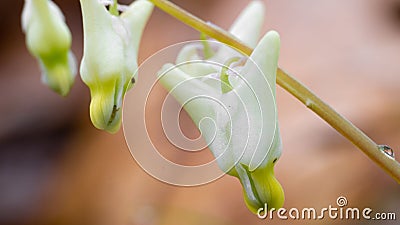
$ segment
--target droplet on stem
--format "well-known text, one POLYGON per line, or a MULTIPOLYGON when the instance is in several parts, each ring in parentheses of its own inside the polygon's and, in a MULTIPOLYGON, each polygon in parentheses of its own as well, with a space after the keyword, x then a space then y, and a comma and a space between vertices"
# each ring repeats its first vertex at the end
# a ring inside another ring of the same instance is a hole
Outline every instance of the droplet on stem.
POLYGON ((387 145, 379 145, 378 148, 382 151, 388 156, 394 159, 395 157, 395 155, 393 149, 387 145))

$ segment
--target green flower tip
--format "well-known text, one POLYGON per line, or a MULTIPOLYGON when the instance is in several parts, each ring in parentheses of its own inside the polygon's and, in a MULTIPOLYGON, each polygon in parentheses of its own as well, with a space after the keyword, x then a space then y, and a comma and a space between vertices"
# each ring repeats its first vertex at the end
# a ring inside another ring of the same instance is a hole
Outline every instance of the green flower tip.
POLYGON ((121 123, 121 106, 118 104, 117 106, 116 100, 119 96, 114 96, 115 90, 118 86, 112 80, 109 82, 105 82, 100 86, 94 86, 90 88, 91 92, 92 99, 90 105, 90 117, 95 127, 99 129, 107 131, 110 133, 115 133, 119 130, 121 123))
POLYGON ((250 211, 256 214, 259 210, 267 205, 268 209, 269 210, 273 208, 278 209, 282 207, 284 202, 284 193, 282 187, 275 177, 274 174, 274 163, 270 161, 265 167, 259 168, 253 171, 249 171, 248 167, 242 164, 236 165, 235 168, 237 175, 241 182, 243 187, 243 191, 245 202, 250 211))
POLYGON ((44 0, 26 0, 24 6, 22 16, 22 26, 23 30, 26 35, 26 44, 29 51, 39 62, 40 67, 42 71, 42 81, 46 84, 53 90, 62 96, 66 96, 69 92, 73 84, 76 73, 76 65, 74 56, 70 50, 71 46, 71 34, 64 20, 63 14, 57 6, 52 1, 44 0))
POLYGON ((97 0, 80 0, 82 10, 84 31, 84 52, 80 69, 81 78, 89 88, 91 93, 90 116, 93 124, 96 128, 113 133, 117 132, 120 128, 121 124, 122 104, 126 91, 133 85, 132 80, 137 68, 137 57, 140 39, 145 26, 151 14, 153 8, 153 4, 146 0, 141 0, 135 1, 130 5, 126 11, 120 14, 110 12, 97 0))

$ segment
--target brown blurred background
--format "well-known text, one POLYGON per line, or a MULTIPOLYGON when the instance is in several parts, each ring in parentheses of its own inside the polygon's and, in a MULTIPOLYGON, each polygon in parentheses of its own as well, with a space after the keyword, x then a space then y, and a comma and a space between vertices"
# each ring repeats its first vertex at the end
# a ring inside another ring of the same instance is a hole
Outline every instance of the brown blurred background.
MULTIPOLYGON (((35 60, 28 54, 20 27, 20 16, 23 0, 3 1, 0 20, 1 31, 0 44, 0 224, 30 224, 163 225, 168 224, 181 225, 213 224, 217 225, 262 224, 400 224, 400 187, 395 182, 362 153, 286 92, 278 88, 278 108, 284 152, 276 168, 276 173, 285 190, 286 196, 285 208, 315 207, 320 208, 334 205, 337 197, 346 196, 351 207, 369 207, 378 212, 397 212, 398 221, 354 221, 336 220, 298 221, 260 220, 250 213, 244 204, 240 185, 237 179, 226 176, 208 185, 190 188, 175 187, 157 181, 142 171, 132 158, 124 140, 122 131, 113 136, 92 127, 88 116, 89 92, 78 77, 70 95, 66 98, 59 97, 40 83, 40 72, 35 60)), ((281 35, 282 47, 280 65, 302 81, 379 143, 391 145, 400 156, 400 2, 396 0, 326 0, 322 1, 302 0, 268 0, 266 22, 263 30, 276 29, 281 35)), ((140 55, 140 62, 168 45, 187 40, 197 39, 200 34, 156 9, 143 36, 140 55)), ((249 1, 241 0, 175 0, 176 3, 204 19, 226 28, 249 1)), ((78 0, 55 1, 61 6, 73 34, 73 50, 79 60, 82 54, 82 28, 78 0)), ((194 125, 186 123, 186 129, 196 132, 194 125)), ((159 89, 160 95, 165 95, 165 91, 159 89)))

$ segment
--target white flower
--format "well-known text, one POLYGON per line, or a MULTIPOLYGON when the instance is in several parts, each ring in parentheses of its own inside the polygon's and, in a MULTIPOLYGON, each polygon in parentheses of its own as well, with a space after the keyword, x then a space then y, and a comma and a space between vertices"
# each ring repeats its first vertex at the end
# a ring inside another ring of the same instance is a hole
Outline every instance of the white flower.
POLYGON ((166 63, 159 72, 160 82, 183 106, 199 129, 217 160, 219 167, 225 172, 239 178, 244 188, 244 194, 247 205, 251 211, 256 212, 266 204, 271 208, 279 208, 283 205, 284 197, 282 188, 274 176, 273 168, 281 153, 281 141, 278 129, 275 96, 276 74, 280 45, 280 41, 278 33, 274 31, 269 32, 257 43, 264 17, 264 8, 261 1, 252 1, 235 22, 230 31, 234 35, 248 45, 255 48, 249 59, 245 60, 241 54, 229 47, 219 44, 217 49, 210 57, 209 50, 206 59, 199 54, 199 50, 214 48, 212 42, 204 43, 203 47, 198 44, 190 44, 184 47, 178 55, 175 65, 166 63), (211 118, 213 123, 208 122, 203 118, 211 118))
POLYGON ((71 46, 71 34, 64 20, 64 16, 58 7, 52 1, 46 0, 25 0, 22 16, 22 28, 26 35, 26 45, 31 54, 38 59, 42 72, 42 81, 48 85, 52 89, 61 95, 64 96, 68 94, 73 84, 76 73, 76 65, 74 56, 70 50, 71 46))
POLYGON ((153 6, 149 1, 143 0, 134 1, 125 12, 118 16, 113 15, 97 0, 80 0, 82 9, 84 29, 84 53, 81 65, 81 76, 83 81, 87 84, 91 91, 90 116, 95 127, 114 133, 119 130, 121 123, 122 104, 125 93, 138 77, 132 77, 137 68, 137 57, 140 39, 146 23, 152 12, 153 6))

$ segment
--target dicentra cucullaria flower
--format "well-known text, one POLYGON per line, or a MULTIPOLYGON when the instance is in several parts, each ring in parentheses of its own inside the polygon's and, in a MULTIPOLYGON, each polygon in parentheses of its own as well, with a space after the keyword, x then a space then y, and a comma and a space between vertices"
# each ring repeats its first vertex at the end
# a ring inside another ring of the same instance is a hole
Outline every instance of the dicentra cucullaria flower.
POLYGON ((26 35, 26 44, 29 51, 39 62, 42 72, 42 81, 46 84, 53 90, 63 96, 66 96, 69 92, 73 84, 76 73, 76 65, 74 56, 70 50, 71 46, 71 34, 64 20, 64 16, 58 7, 51 0, 25 0, 22 16, 22 28, 26 35))
POLYGON ((277 120, 275 100, 276 75, 280 44, 278 32, 270 31, 258 42, 259 35, 262 27, 264 15, 264 4, 260 1, 252 1, 249 5, 240 15, 230 29, 231 33, 249 46, 255 48, 250 57, 246 60, 243 55, 232 49, 219 43, 218 49, 213 48, 211 42, 200 44, 190 44, 185 46, 178 55, 175 64, 166 64, 159 72, 160 82, 183 106, 199 129, 217 160, 219 167, 225 172, 239 178, 244 190, 244 198, 249 209, 255 213, 266 204, 269 209, 282 207, 284 200, 284 194, 281 186, 274 176, 274 166, 281 154, 281 142, 277 120), (207 122, 206 118, 211 118, 213 123, 207 122))
POLYGON ((97 0, 80 0, 82 9, 84 30, 84 53, 80 69, 82 80, 90 89, 91 94, 90 113, 91 120, 95 127, 113 133, 119 130, 121 123, 122 103, 125 94, 137 77, 133 77, 137 67, 137 57, 140 39, 146 23, 152 12, 153 6, 148 0, 139 0, 134 2, 120 15, 113 15, 97 0))

